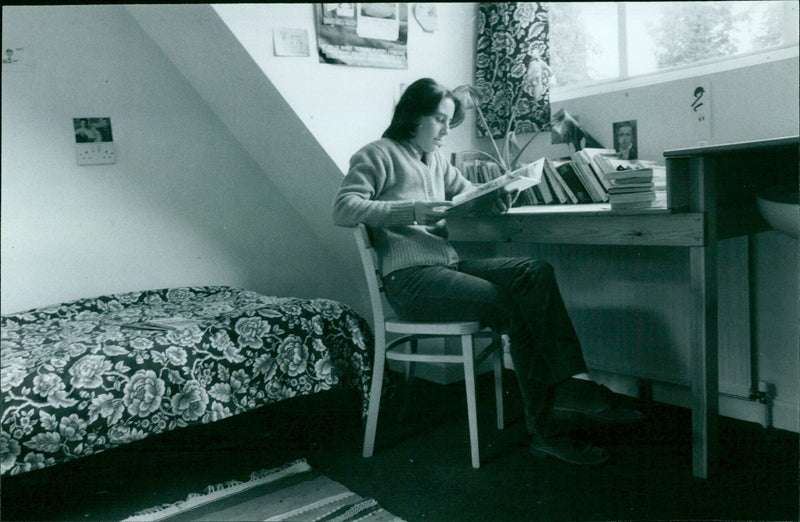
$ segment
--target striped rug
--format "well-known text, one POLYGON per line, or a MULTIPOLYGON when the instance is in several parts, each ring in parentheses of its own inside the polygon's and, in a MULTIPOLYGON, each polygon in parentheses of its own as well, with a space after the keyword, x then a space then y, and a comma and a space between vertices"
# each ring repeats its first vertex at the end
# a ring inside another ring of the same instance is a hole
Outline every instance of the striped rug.
POLYGON ((289 521, 394 521, 402 520, 385 510, 373 499, 363 498, 311 468, 303 458, 275 469, 252 473, 248 482, 233 481, 207 487, 205 492, 200 494, 190 494, 186 500, 143 510, 126 519, 126 521, 236 521, 240 520, 289 521))

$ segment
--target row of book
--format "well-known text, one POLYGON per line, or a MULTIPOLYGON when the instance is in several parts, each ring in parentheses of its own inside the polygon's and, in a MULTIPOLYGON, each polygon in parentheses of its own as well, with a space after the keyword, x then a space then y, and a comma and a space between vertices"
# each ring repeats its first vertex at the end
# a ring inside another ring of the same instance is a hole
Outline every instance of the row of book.
MULTIPOLYGON (((666 172, 664 166, 651 161, 621 159, 614 149, 585 148, 566 157, 555 160, 544 158, 542 182, 520 194, 515 206, 559 204, 610 203, 612 209, 666 208, 666 172)), ((463 161, 460 166, 463 175, 473 183, 483 184, 504 174, 496 163, 481 159, 463 161)))

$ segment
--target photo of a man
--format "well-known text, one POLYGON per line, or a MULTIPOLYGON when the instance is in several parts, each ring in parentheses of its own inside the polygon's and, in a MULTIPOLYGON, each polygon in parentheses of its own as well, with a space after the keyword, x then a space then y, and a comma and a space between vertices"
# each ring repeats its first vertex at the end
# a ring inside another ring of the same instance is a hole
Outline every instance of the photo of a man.
POLYGON ((109 118, 87 118, 73 118, 73 123, 75 135, 76 143, 103 142, 109 142, 113 141, 110 120, 109 118))
POLYGON ((637 134, 636 130, 637 124, 636 120, 630 120, 626 121, 618 122, 613 123, 614 144, 614 148, 622 159, 638 159, 637 142, 637 134))

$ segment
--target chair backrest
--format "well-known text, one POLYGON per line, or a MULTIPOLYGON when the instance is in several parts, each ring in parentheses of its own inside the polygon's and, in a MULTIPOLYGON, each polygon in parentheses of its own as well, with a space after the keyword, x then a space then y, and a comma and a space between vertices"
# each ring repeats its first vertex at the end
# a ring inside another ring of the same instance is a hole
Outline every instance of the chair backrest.
POLYGON ((356 242, 361 259, 365 274, 376 328, 383 328, 385 317, 383 298, 383 286, 381 274, 378 267, 378 262, 377 255, 373 248, 368 228, 362 224, 358 224, 354 230, 356 242))

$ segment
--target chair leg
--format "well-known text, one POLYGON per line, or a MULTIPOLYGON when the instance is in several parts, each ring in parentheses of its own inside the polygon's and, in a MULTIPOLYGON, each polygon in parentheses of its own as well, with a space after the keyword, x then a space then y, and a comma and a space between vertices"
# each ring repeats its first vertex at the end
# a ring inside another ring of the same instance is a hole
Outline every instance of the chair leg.
MULTIPOLYGON (((404 420, 409 413, 412 400, 413 387, 412 383, 415 371, 415 361, 405 361, 404 365, 405 381, 404 385, 402 406, 400 412, 400 418, 404 420)), ((418 350, 418 340, 415 338, 408 340, 408 349, 410 354, 417 354, 418 350)))
MULTIPOLYGON (((405 380, 408 385, 413 379, 415 371, 415 361, 405 361, 404 364, 405 380)), ((408 341, 409 349, 410 354, 417 354, 418 350, 418 340, 415 338, 408 341)))
POLYGON ((471 452, 472 468, 480 468, 479 448, 476 403, 475 377, 474 360, 474 352, 472 335, 462 335, 461 338, 464 361, 465 381, 467 404, 469 429, 471 452))
POLYGON ((498 429, 504 429, 504 417, 503 394, 503 353, 502 342, 493 357, 494 365, 495 389, 497 424, 498 429))
POLYGON ((375 356, 368 411, 362 453, 363 457, 371 457, 373 453, 379 412, 385 365, 385 348, 386 344, 385 337, 378 334, 375 335, 375 356))

